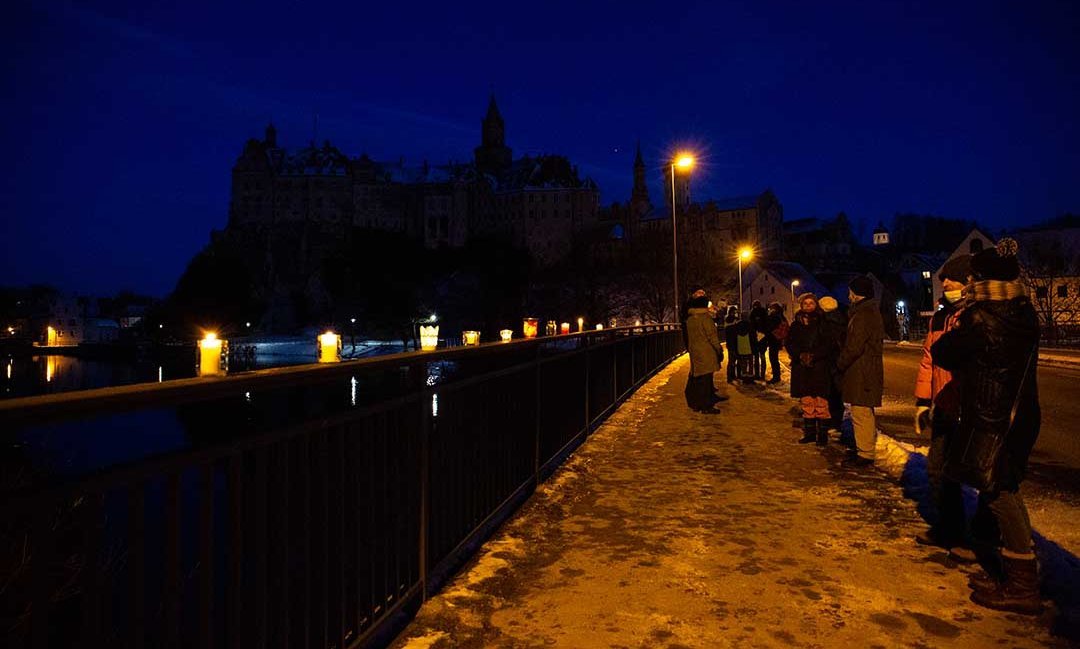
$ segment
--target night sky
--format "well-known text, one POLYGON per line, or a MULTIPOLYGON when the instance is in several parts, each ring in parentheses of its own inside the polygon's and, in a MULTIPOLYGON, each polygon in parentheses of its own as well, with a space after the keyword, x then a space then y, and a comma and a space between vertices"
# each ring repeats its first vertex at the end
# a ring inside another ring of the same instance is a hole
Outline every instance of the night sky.
POLYGON ((490 91, 495 91, 514 153, 562 153, 600 184, 603 204, 629 197, 635 141, 639 139, 651 172, 653 202, 662 204, 660 167, 677 145, 693 146, 704 160, 691 182, 693 198, 736 196, 773 187, 789 219, 845 212, 871 226, 901 210, 977 219, 994 229, 1080 210, 1080 2, 1056 2, 717 2, 643 3, 612 1, 463 3, 441 2, 260 3, 241 10, 221 2, 15 2, 2 21, 3 87, 2 257, 0 284, 52 283, 65 290, 107 295, 126 288, 162 296, 171 290, 187 262, 227 220, 230 170, 247 137, 260 137, 270 118, 289 149, 306 145, 315 131, 351 156, 431 163, 470 159, 490 91))

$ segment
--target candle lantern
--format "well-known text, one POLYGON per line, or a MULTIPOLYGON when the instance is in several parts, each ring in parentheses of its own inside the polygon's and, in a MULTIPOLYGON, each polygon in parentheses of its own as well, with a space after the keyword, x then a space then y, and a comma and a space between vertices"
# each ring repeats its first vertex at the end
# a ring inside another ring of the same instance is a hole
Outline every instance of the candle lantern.
POLYGON ((341 336, 331 331, 327 331, 318 337, 318 363, 332 363, 341 361, 341 336))
POLYGON ((562 322, 560 326, 560 333, 565 335, 570 333, 570 322, 562 322))
POLYGON ((545 335, 550 336, 554 336, 556 333, 556 322, 550 320, 546 322, 545 329, 545 335))
POLYGON ((462 336, 462 341, 463 345, 470 346, 474 346, 479 344, 479 339, 480 335, 479 331, 470 330, 468 331, 463 331, 462 336))
POLYGON ((219 339, 215 332, 208 332, 202 340, 198 342, 199 353, 198 376, 216 376, 226 374, 227 341, 219 339))
POLYGON ((523 322, 523 333, 525 338, 536 338, 538 331, 538 318, 525 318, 523 322))
POLYGON ((598 323, 595 327, 596 330, 603 330, 604 328, 603 324, 602 323, 598 323))
POLYGON ((583 330, 584 322, 584 318, 579 317, 577 321, 578 327, 578 332, 582 332, 583 330))
POLYGON ((513 333, 511 329, 504 329, 500 331, 500 338, 502 342, 510 342, 513 333))
POLYGON ((435 349, 438 343, 439 325, 423 326, 420 326, 420 335, 421 349, 426 351, 435 349))

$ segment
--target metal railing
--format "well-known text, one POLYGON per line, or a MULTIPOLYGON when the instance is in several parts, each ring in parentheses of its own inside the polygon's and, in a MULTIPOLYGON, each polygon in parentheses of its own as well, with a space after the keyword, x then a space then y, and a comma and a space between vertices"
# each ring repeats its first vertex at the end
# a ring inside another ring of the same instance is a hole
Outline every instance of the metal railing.
POLYGON ((93 433, 130 428, 123 418, 164 410, 180 421, 187 436, 184 447, 76 474, 33 475, 1 495, 3 560, 0 588, 0 637, 6 647, 353 647, 385 644, 482 542, 624 398, 684 349, 678 325, 652 325, 440 351, 396 355, 330 365, 275 369, 235 376, 70 393, 0 402, 0 429, 5 445, 22 445, 45 429, 93 433))

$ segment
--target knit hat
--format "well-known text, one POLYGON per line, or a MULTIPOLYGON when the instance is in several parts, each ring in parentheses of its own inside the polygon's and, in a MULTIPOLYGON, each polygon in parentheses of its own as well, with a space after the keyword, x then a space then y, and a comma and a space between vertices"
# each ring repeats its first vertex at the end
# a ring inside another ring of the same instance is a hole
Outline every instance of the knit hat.
POLYGON ((1020 277, 1020 268, 1017 257, 1018 245, 1016 241, 1007 237, 1000 240, 995 247, 986 249, 972 256, 971 263, 972 275, 978 280, 1014 281, 1020 277))
POLYGON ((874 288, 873 283, 869 277, 865 275, 859 275, 850 281, 848 288, 856 295, 865 298, 874 298, 874 288))
POLYGON ((827 313, 836 310, 838 307, 838 303, 836 299, 830 296, 824 296, 819 300, 819 304, 822 310, 827 313))
POLYGON ((968 254, 962 254, 947 261, 942 267, 938 275, 940 281, 950 280, 966 284, 968 280, 968 276, 972 274, 972 255, 968 254))
POLYGON ((801 305, 802 302, 806 299, 812 299, 815 303, 819 302, 813 293, 809 292, 806 292, 799 295, 797 299, 797 304, 801 305))

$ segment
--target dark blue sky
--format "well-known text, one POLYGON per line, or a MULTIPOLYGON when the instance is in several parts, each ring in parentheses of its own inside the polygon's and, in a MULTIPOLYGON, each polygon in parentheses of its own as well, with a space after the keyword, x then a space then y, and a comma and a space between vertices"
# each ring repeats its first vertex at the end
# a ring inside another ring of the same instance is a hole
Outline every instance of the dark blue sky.
POLYGON ((719 2, 552 1, 525 3, 262 3, 239 9, 220 2, 15 2, 3 20, 3 159, 1 284, 48 282, 67 290, 105 294, 126 288, 162 295, 170 291, 189 258, 226 224, 231 166, 247 138, 258 137, 271 117, 285 147, 306 145, 318 113, 318 134, 353 156, 439 162, 470 157, 489 92, 495 90, 515 153, 564 153, 600 183, 604 205, 629 195, 634 144, 640 137, 659 203, 661 161, 681 142, 695 146, 705 162, 692 179, 695 198, 733 196, 773 187, 789 219, 844 212, 873 224, 903 210, 977 219, 994 228, 1080 211, 1080 13, 1075 2, 719 2))

